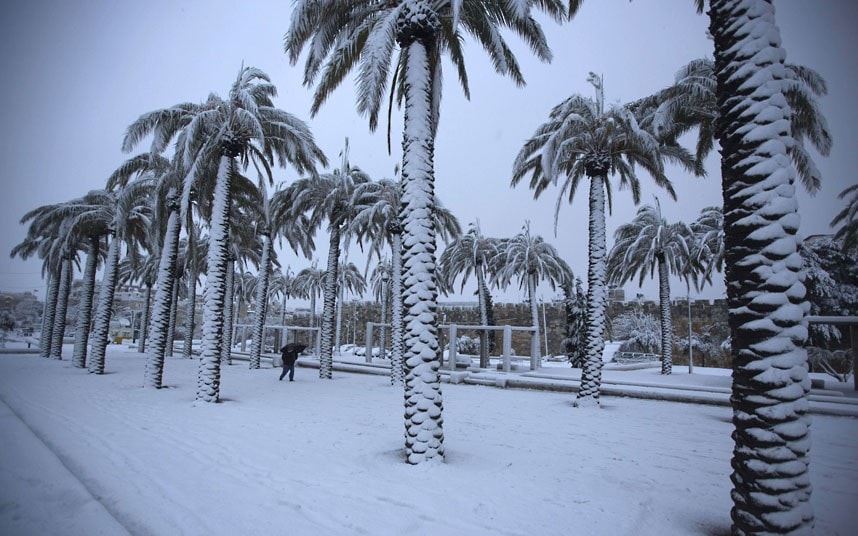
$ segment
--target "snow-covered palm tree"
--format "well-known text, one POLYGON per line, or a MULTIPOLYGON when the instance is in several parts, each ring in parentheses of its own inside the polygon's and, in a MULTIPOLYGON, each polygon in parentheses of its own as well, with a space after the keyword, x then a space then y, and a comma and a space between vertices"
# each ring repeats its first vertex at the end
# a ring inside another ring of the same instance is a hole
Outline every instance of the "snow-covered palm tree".
POLYGON ((387 2, 323 0, 300 0, 294 8, 284 45, 291 62, 296 63, 305 46, 309 49, 304 76, 305 85, 316 84, 313 114, 353 68, 358 70, 357 110, 369 116, 370 129, 375 129, 388 85, 399 90, 400 102, 404 101, 402 188, 403 262, 406 381, 405 414, 407 462, 413 464, 443 456, 443 424, 436 323, 437 289, 435 282, 435 228, 431 213, 434 202, 434 136, 437 129, 441 97, 441 56, 447 53, 458 70, 459 79, 467 95, 468 87, 461 40, 467 31, 489 55, 497 72, 524 84, 517 62, 503 35, 504 29, 521 36, 540 60, 549 61, 552 55, 538 22, 530 16, 531 7, 540 8, 558 21, 567 15, 561 0, 521 1, 491 0, 394 0, 387 2), (392 58, 398 44, 400 54, 392 58))
POLYGON ((334 336, 335 345, 338 355, 341 340, 342 322, 342 307, 344 300, 344 293, 348 292, 354 295, 361 296, 365 293, 367 284, 365 279, 355 264, 351 262, 341 262, 338 268, 337 275, 338 280, 337 285, 337 300, 336 315, 335 338, 334 336))
MULTIPOLYGON (((439 277, 445 281, 447 287, 453 287, 454 281, 461 276, 461 286, 462 290, 472 274, 476 277, 478 301, 481 325, 488 325, 489 320, 488 301, 489 290, 487 283, 488 271, 491 259, 498 253, 499 239, 483 236, 478 220, 469 225, 468 231, 447 245, 439 260, 439 277)), ((488 362, 481 361, 480 368, 488 367, 488 362)), ((481 359, 487 359, 486 352, 481 351, 481 359)))
MULTIPOLYGON (((404 346, 403 303, 401 299, 402 293, 402 234, 403 228, 400 214, 402 189, 400 183, 389 179, 382 179, 360 185, 356 188, 354 197, 355 213, 352 231, 358 244, 369 243, 375 256, 380 259, 385 246, 389 245, 391 253, 391 295, 397 298, 391 300, 391 384, 404 384, 403 354, 404 346)), ((436 230, 440 238, 447 242, 461 234, 461 227, 456 217, 435 198, 434 218, 436 230)))
MULTIPOLYGON (((43 327, 41 352, 43 356, 62 360, 62 347, 66 324, 66 316, 73 275, 78 249, 85 249, 88 244, 82 229, 75 225, 75 218, 83 210, 81 200, 77 199, 67 202, 39 207, 24 216, 22 224, 31 219, 31 225, 27 235, 35 236, 47 246, 45 256, 50 257, 55 271, 54 283, 57 287, 52 287, 49 297, 52 301, 51 318, 43 327)), ((13 249, 13 257, 17 254, 13 249)))
POLYGON ((555 209, 555 221, 564 197, 571 203, 582 179, 589 181, 589 217, 587 315, 587 358, 582 369, 581 386, 575 403, 580 406, 598 406, 601 380, 602 353, 604 349, 606 252, 605 221, 606 196, 609 203, 612 196, 610 176, 618 176, 620 188, 628 187, 636 204, 640 198, 639 168, 645 169, 657 185, 665 189, 675 199, 675 193, 669 180, 664 174, 664 160, 671 160, 693 168, 692 157, 677 145, 663 145, 655 136, 641 128, 633 114, 627 107, 615 105, 605 109, 602 78, 592 73, 588 79, 596 89, 595 100, 575 94, 551 110, 549 118, 524 145, 514 163, 512 185, 516 185, 530 175, 529 185, 536 198, 550 186, 560 181, 560 191, 555 209))
POLYGON ((673 337, 670 294, 670 274, 682 275, 686 268, 686 261, 690 256, 694 239, 690 226, 682 222, 668 223, 662 214, 659 200, 656 197, 656 204, 641 206, 632 221, 618 227, 614 234, 614 244, 608 256, 607 264, 608 282, 622 284, 639 275, 639 286, 646 276, 653 277, 656 271, 658 275, 661 325, 661 374, 672 374, 672 355, 673 337))
POLYGON ((118 280, 119 264, 122 246, 127 246, 127 255, 136 255, 138 251, 138 244, 146 240, 148 228, 152 221, 152 199, 154 183, 150 180, 142 179, 130 183, 126 186, 112 191, 105 191, 101 202, 92 205, 92 209, 83 217, 104 222, 109 230, 110 238, 93 326, 91 353, 89 361, 89 372, 100 375, 104 372, 106 348, 109 341, 109 327, 113 306, 113 300, 118 280))
POLYGON ((831 222, 831 227, 838 227, 835 233, 835 237, 843 242, 843 246, 846 251, 858 250, 858 184, 853 184, 842 191, 838 197, 841 199, 846 199, 846 206, 839 212, 835 216, 831 222))
POLYGON ((67 232, 61 224, 62 220, 50 217, 57 207, 57 203, 38 207, 25 214, 20 221, 21 225, 29 222, 26 238, 22 242, 13 247, 10 254, 13 258, 17 256, 25 260, 35 254, 42 259, 42 276, 48 280, 48 287, 42 317, 42 321, 40 333, 40 356, 46 358, 50 356, 52 337, 61 276, 60 272, 62 265, 62 248, 57 247, 64 243, 63 239, 67 232))
MULTIPOLYGON (((714 61, 718 110, 716 136, 720 145, 724 204, 725 262, 733 368, 732 397, 734 431, 732 517, 734 533, 810 533, 813 525, 810 480, 808 475, 810 438, 808 408, 809 377, 804 345, 808 332, 803 319, 808 309, 801 273, 798 203, 795 194, 795 172, 790 162, 789 148, 795 141, 791 123, 793 114, 786 96, 795 85, 786 62, 771 0, 709 0, 710 31, 715 45, 714 61)), ((698 11, 703 9, 704 0, 697 0, 698 11)))
POLYGON ((285 239, 296 254, 300 251, 306 258, 310 257, 314 248, 309 221, 305 214, 292 214, 293 197, 291 191, 284 189, 278 189, 269 198, 264 183, 257 189, 256 202, 252 206, 256 209, 251 211, 256 220, 257 233, 262 245, 258 271, 258 281, 256 290, 255 309, 249 368, 254 369, 260 368, 264 329, 269 293, 269 283, 274 260, 274 238, 285 239))
MULTIPOLYGON (((314 172, 316 163, 325 163, 324 155, 316 145, 307 125, 290 114, 274 107, 272 98, 276 95, 276 88, 265 73, 253 67, 242 67, 225 99, 213 94, 194 112, 191 119, 184 128, 183 168, 188 170, 183 186, 182 210, 188 210, 191 191, 213 187, 207 268, 201 350, 196 399, 205 402, 217 402, 219 397, 226 272, 227 268, 232 184, 240 165, 247 166, 252 160, 266 180, 272 181, 271 166, 291 164, 299 173, 314 172), (213 162, 218 162, 216 174, 207 173, 213 162)), ((142 135, 135 134, 134 139, 142 139, 142 135)))
POLYGON ((572 271, 553 246, 545 241, 541 236, 532 234, 530 230, 530 222, 526 221, 521 232, 511 238, 500 240, 495 256, 490 260, 496 283, 502 287, 508 286, 513 279, 518 279, 520 289, 526 289, 531 309, 532 324, 536 331, 533 340, 531 367, 539 366, 539 362, 534 362, 540 338, 540 327, 536 289, 540 282, 547 282, 553 290, 564 281, 574 279, 572 271))
POLYGON ((348 246, 348 236, 343 240, 343 233, 349 231, 349 225, 355 216, 355 207, 353 200, 355 190, 359 185, 370 181, 369 176, 357 167, 352 167, 348 160, 348 139, 346 142, 340 168, 317 176, 300 179, 289 185, 286 195, 291 196, 290 209, 293 218, 307 213, 311 227, 314 231, 326 221, 329 239, 327 264, 325 271, 326 276, 324 284, 320 350, 320 378, 327 379, 332 378, 332 363, 336 321, 338 269, 343 242, 348 246))
POLYGON ((148 345, 144 370, 144 386, 158 388, 162 386, 164 359, 171 340, 170 332, 172 307, 179 276, 178 262, 181 226, 180 209, 180 196, 182 171, 180 158, 167 159, 154 151, 163 148, 154 146, 158 140, 164 139, 164 147, 171 137, 190 121, 190 114, 184 109, 174 117, 163 111, 146 114, 129 127, 122 149, 128 151, 134 147, 133 136, 147 125, 150 114, 168 115, 153 123, 153 152, 133 156, 116 169, 108 180, 108 187, 115 188, 126 187, 133 180, 152 180, 155 184, 153 204, 153 221, 148 231, 148 247, 150 255, 156 256, 155 275, 155 296, 150 315, 144 325, 145 335, 148 345), (171 126, 177 130, 170 131, 171 126))
MULTIPOLYGON (((391 300, 392 265, 386 258, 382 258, 375 266, 370 276, 370 288, 375 299, 380 305, 380 323, 385 325, 387 318, 387 314, 388 306, 391 300)), ((386 337, 387 331, 383 326, 379 333, 379 338, 380 358, 387 358, 387 344, 386 337)), ((393 381, 393 375, 390 380, 393 381)))
POLYGON ((299 271, 295 276, 293 285, 293 289, 296 297, 307 299, 310 301, 310 316, 309 323, 310 327, 315 327, 316 299, 321 296, 324 289, 325 279, 325 271, 318 268, 315 260, 312 265, 299 271))
MULTIPOLYGON (((719 110, 716 96, 717 86, 714 61, 707 58, 690 61, 678 71, 673 85, 640 102, 643 124, 661 136, 674 139, 692 129, 697 129, 696 156, 701 162, 714 147, 719 110)), ((784 63, 786 74, 784 94, 792 111, 790 118, 790 129, 793 140, 787 151, 800 181, 807 191, 812 194, 818 191, 822 177, 805 145, 805 139, 823 156, 829 156, 832 140, 827 124, 816 99, 827 94, 827 85, 822 76, 812 68, 784 63)))

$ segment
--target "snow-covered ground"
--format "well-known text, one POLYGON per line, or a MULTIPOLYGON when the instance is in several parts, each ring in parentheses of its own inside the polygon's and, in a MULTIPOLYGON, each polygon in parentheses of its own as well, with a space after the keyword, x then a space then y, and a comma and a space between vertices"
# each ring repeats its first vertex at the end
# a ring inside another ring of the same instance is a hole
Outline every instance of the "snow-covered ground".
MULTIPOLYGON (((337 372, 333 380, 319 380, 317 370, 298 367, 295 382, 278 382, 279 369, 248 370, 245 362, 224 368, 220 404, 194 404, 197 360, 166 359, 164 390, 143 389, 143 355, 123 347, 109 347, 105 376, 98 376, 36 356, 0 355, 0 534, 250 534, 457 534, 549 535, 554 534, 722 534, 730 529, 730 408, 611 397, 603 398, 601 410, 575 410, 571 394, 444 384, 446 463, 413 467, 403 462, 403 396, 385 377, 337 372)), ((853 534, 858 521, 858 419, 813 415, 812 475, 817 534, 853 534)))

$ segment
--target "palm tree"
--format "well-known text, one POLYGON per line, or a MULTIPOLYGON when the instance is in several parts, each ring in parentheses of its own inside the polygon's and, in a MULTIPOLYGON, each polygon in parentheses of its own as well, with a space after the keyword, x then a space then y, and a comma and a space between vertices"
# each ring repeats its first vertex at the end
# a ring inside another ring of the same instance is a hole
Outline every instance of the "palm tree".
POLYGON ((137 255, 138 243, 145 240, 147 231, 152 221, 152 207, 153 181, 146 179, 142 179, 130 183, 126 186, 115 191, 106 191, 102 202, 95 204, 89 213, 89 217, 104 222, 109 230, 110 239, 93 326, 91 356, 89 363, 89 372, 103 375, 109 334, 109 327, 113 306, 113 300, 118 278, 119 266, 122 244, 126 244, 129 255, 137 255))
POLYGON ((314 248, 309 220, 304 214, 292 216, 291 212, 294 201, 291 190, 279 189, 269 198, 263 183, 257 191, 256 202, 253 204, 257 230, 262 246, 258 274, 258 282, 256 290, 256 300, 250 359, 250 369, 260 368, 264 326, 269 294, 269 281, 273 263, 273 241, 275 237, 285 238, 297 255, 299 249, 306 258, 310 257, 314 248))
POLYGON ((108 222, 101 218, 88 218, 89 212, 88 208, 98 204, 105 194, 104 189, 91 192, 79 200, 80 214, 74 224, 81 234, 87 237, 88 249, 86 264, 83 276, 83 287, 80 294, 80 304, 78 308, 75 342, 72 361, 73 366, 80 368, 86 367, 87 355, 87 349, 92 323, 96 271, 98 263, 102 255, 102 242, 107 236, 109 232, 108 222))
MULTIPOLYGON (((439 260, 439 275, 448 287, 452 287, 455 280, 461 275, 461 285, 462 291, 471 274, 475 275, 477 282, 477 290, 481 325, 488 325, 489 320, 488 309, 488 288, 486 280, 491 259, 497 255, 499 242, 497 239, 483 236, 478 221, 469 225, 468 232, 460 236, 446 247, 439 260)), ((482 347, 480 368, 484 368, 488 366, 487 354, 482 347)), ((481 336, 481 341, 485 344, 485 337, 481 336)))
POLYGON ((406 460, 413 465, 433 458, 443 459, 443 425, 436 324, 437 292, 435 281, 435 230, 432 214, 434 199, 434 137, 438 123, 441 94, 441 55, 448 52, 467 96, 468 86, 461 41, 463 30, 471 34, 488 53, 497 72, 509 76, 522 86, 524 81, 516 61, 500 30, 507 29, 521 36, 537 56, 546 62, 552 57, 539 24, 530 15, 532 4, 560 21, 567 13, 560 0, 513 2, 498 0, 396 0, 385 2, 322 0, 302 0, 295 5, 284 45, 291 62, 296 63, 304 46, 309 44, 304 77, 305 84, 312 85, 320 74, 312 110, 313 115, 350 70, 359 68, 357 110, 368 115, 371 131, 375 129, 389 78, 404 104, 402 186, 403 266, 406 364, 407 372, 405 402, 406 460), (397 59, 392 61, 394 46, 401 48, 397 59))
POLYGON ((129 127, 123 143, 123 151, 129 152, 140 141, 134 137, 144 131, 154 133, 152 152, 137 155, 125 161, 108 179, 108 188, 123 188, 128 186, 132 180, 155 180, 153 224, 148 231, 148 246, 150 254, 156 258, 149 270, 154 271, 156 292, 150 315, 143 311, 146 320, 141 331, 141 347, 147 354, 144 370, 144 386, 159 389, 162 385, 164 358, 172 340, 170 333, 172 305, 179 276, 178 262, 181 226, 180 205, 181 178, 183 174, 179 155, 170 160, 156 153, 165 148, 169 141, 192 117, 188 111, 192 106, 186 105, 178 112, 162 111, 144 115, 129 127), (145 339, 149 342, 147 351, 144 343, 145 339), (151 120, 153 114, 158 119, 151 120))
POLYGON ((539 366, 537 359, 540 330, 536 289, 541 280, 548 282, 552 289, 564 281, 574 279, 571 268, 560 256, 556 249, 539 235, 532 235, 530 231, 530 222, 526 221, 520 233, 509 239, 501 240, 497 247, 497 252, 491 260, 497 284, 502 287, 507 287, 513 278, 518 278, 520 288, 526 288, 531 308, 532 324, 535 329, 533 340, 534 346, 531 350, 531 369, 539 366))
POLYGON ((335 345, 338 355, 341 338, 342 316, 342 306, 344 299, 344 293, 347 291, 355 295, 362 296, 366 289, 366 280, 355 265, 350 262, 341 262, 338 268, 337 297, 335 340, 335 345))
POLYGON ((675 198, 671 183, 664 174, 663 160, 675 161, 688 167, 692 167, 692 158, 678 146, 661 144, 653 135, 641 129, 628 107, 613 106, 605 111, 602 78, 590 72, 588 80, 596 89, 596 99, 573 95, 551 111, 548 122, 539 127, 533 137, 525 143, 514 163, 512 185, 516 185, 530 173, 530 187, 537 198, 550 185, 556 183, 561 173, 565 175, 555 209, 555 223, 564 195, 571 204, 581 179, 589 179, 589 221, 587 319, 587 357, 584 363, 576 406, 598 406, 605 324, 605 260, 606 250, 605 227, 605 201, 611 199, 611 184, 608 180, 609 175, 618 175, 620 188, 629 187, 636 205, 640 199, 640 182, 638 178, 637 165, 647 171, 657 184, 675 198))
POLYGON ((631 222, 619 226, 614 234, 614 245, 609 254, 607 263, 608 283, 623 284, 639 274, 639 286, 648 273, 651 278, 657 270, 660 296, 662 374, 667 375, 672 373, 672 353, 673 339, 669 274, 682 275, 687 267, 686 262, 693 247, 693 234, 689 226, 681 222, 668 223, 662 214, 659 201, 657 197, 655 205, 645 205, 639 208, 635 217, 631 222))
MULTIPOLYGON (((276 161, 281 165, 292 164, 299 173, 314 172, 316 162, 325 163, 324 155, 315 143, 307 125, 291 115, 274 107, 272 99, 276 94, 276 88, 265 73, 255 68, 242 67, 225 100, 213 94, 193 113, 192 118, 184 128, 183 167, 188 170, 183 187, 183 210, 187 210, 193 189, 214 186, 210 227, 201 351, 196 399, 206 402, 217 402, 219 396, 222 335, 224 324, 225 281, 228 262, 228 242, 233 177, 238 173, 239 162, 245 166, 253 161, 264 177, 272 182, 271 167, 276 161), (214 162, 218 162, 217 173, 213 176, 205 172, 214 162)), ((131 139, 140 140, 152 127, 152 122, 141 119, 131 139)))
POLYGON ((343 232, 349 230, 349 226, 355 214, 355 206, 352 201, 355 190, 358 185, 369 182, 370 178, 359 168, 351 166, 348 160, 348 139, 342 154, 341 168, 315 177, 303 178, 291 184, 286 195, 291 197, 291 213, 294 218, 307 212, 311 229, 317 229, 327 220, 329 237, 327 266, 325 272, 320 350, 320 379, 331 379, 336 312, 339 260, 341 252, 341 241, 348 244, 348 240, 342 241, 343 232))
POLYGON ((848 187, 841 192, 838 197, 841 199, 847 199, 846 205, 834 218, 831 222, 832 227, 840 225, 835 234, 835 238, 842 240, 843 244, 844 250, 849 251, 858 248, 858 183, 848 187))
POLYGON ((309 321, 310 327, 315 327, 316 299, 323 293, 325 278, 325 271, 318 268, 315 260, 312 265, 299 271, 295 276, 293 284, 293 291, 296 297, 309 299, 310 303, 310 317, 309 321))
MULTIPOLYGON (((732 531, 736 533, 809 533, 813 527, 810 480, 808 476, 810 437, 807 411, 810 382, 804 345, 808 333, 803 323, 808 306, 802 284, 798 205, 795 195, 795 173, 789 162, 789 147, 795 140, 791 125, 792 114, 786 95, 794 86, 787 66, 771 0, 709 0, 710 31, 715 45, 716 100, 719 108, 716 135, 720 145, 724 204, 725 260, 733 368, 732 401, 734 426, 732 531)), ((704 1, 696 0, 700 12, 704 1)))
MULTIPOLYGON (((714 147, 719 110, 716 96, 717 88, 714 63, 711 59, 703 58, 689 62, 678 71, 673 85, 638 103, 644 124, 661 136, 674 139, 695 127, 698 131, 695 157, 701 162, 714 147)), ((807 67, 789 64, 784 64, 786 71, 784 95, 793 111, 790 117, 790 130, 794 142, 787 148, 787 153, 794 166, 800 181, 811 195, 818 191, 821 181, 821 175, 805 145, 806 138, 821 155, 829 156, 832 140, 825 118, 822 114, 816 99, 827 94, 826 82, 819 73, 807 67)))
POLYGON ((60 255, 61 251, 56 245, 62 243, 60 228, 57 220, 47 216, 56 209, 57 205, 53 204, 39 207, 25 214, 20 221, 21 225, 30 222, 25 239, 11 250, 10 256, 13 258, 17 256, 25 260, 34 254, 42 259, 42 276, 48 280, 48 286, 42 318, 42 322, 40 334, 40 357, 50 357, 51 343, 59 291, 60 269, 62 260, 60 255))
MULTIPOLYGON (((383 248, 389 244, 391 252, 391 295, 398 298, 391 301, 391 384, 404 384, 405 374, 403 365, 404 333, 402 293, 402 234, 403 228, 400 214, 402 189, 400 183, 387 179, 360 184, 356 189, 354 195, 355 213, 352 231, 358 244, 362 245, 367 241, 371 247, 371 251, 377 258, 381 258, 383 248)), ((456 217, 436 198, 433 216, 436 230, 440 238, 447 242, 462 234, 461 227, 456 217)))
MULTIPOLYGON (((387 358, 387 346, 386 335, 387 331, 384 326, 387 319, 387 312, 388 306, 391 300, 391 293, 392 265, 386 258, 382 258, 376 265, 371 274, 370 279, 370 286, 374 297, 380 305, 380 322, 382 325, 379 335, 380 358, 387 358)), ((393 375, 390 380, 393 382, 393 375)))

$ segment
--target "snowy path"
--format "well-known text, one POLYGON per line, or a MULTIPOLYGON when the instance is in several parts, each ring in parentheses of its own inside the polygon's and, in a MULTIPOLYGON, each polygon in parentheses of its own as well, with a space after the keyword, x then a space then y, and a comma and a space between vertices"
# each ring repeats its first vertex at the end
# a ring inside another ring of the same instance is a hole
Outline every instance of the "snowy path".
MULTIPOLYGON (((172 358, 166 361, 164 390, 142 389, 143 358, 136 353, 113 348, 107 359, 107 374, 98 378, 64 363, 32 356, 0 357, 0 395, 56 452, 132 534, 470 534, 569 534, 652 535, 724 533, 729 529, 731 429, 729 408, 606 397, 601 410, 581 411, 570 407, 574 397, 566 393, 503 390, 469 385, 444 385, 447 462, 441 466, 411 467, 402 462, 402 393, 383 376, 337 373, 332 381, 320 381, 314 369, 298 368, 295 382, 277 382, 278 369, 248 370, 244 364, 224 368, 221 405, 193 405, 197 361, 172 358)), ((812 473, 818 534, 850 534, 858 520, 858 419, 815 416, 812 473)), ((9 463, 21 471, 10 474, 0 514, 0 529, 11 526, 13 512, 6 503, 36 513, 47 498, 55 519, 78 516, 80 524, 63 526, 62 534, 112 534, 114 525, 86 513, 82 505, 50 500, 48 485, 25 486, 30 471, 47 482, 50 465, 22 459, 19 451, 9 463)), ((17 437, 14 421, 0 414, 1 437, 17 437)), ((4 443, 4 453, 30 447, 4 443)), ((22 533, 51 533, 33 525, 22 533)))
POLYGON ((47 536, 69 534, 123 535, 128 533, 92 495, 45 444, 12 411, 4 402, 0 399, 0 453, 0 533, 8 536, 38 534, 47 536))

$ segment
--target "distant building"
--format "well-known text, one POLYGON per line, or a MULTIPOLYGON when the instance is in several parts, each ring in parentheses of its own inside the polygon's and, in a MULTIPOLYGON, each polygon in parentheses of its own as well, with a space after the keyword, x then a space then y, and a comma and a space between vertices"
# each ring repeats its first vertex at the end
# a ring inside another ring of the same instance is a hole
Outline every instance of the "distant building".
POLYGON ((618 302, 616 303, 621 303, 625 301, 625 293, 623 287, 609 286, 607 293, 607 299, 609 303, 618 302))

